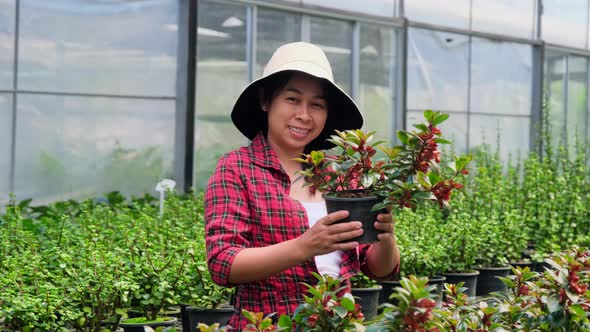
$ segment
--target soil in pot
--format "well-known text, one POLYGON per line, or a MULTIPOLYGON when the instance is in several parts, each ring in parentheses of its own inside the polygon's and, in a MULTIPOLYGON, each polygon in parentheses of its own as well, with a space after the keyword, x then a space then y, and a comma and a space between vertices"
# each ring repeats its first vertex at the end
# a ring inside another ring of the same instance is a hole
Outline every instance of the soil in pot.
POLYGON ((376 196, 366 197, 355 197, 351 198, 343 197, 335 197, 324 195, 327 211, 329 213, 344 210, 349 211, 349 217, 337 222, 340 223, 354 221, 360 221, 363 225, 363 234, 360 236, 347 241, 345 242, 355 241, 362 243, 372 243, 377 241, 377 235, 382 232, 378 230, 373 226, 377 219, 377 215, 381 213, 389 213, 385 210, 371 211, 372 207, 380 201, 376 196))

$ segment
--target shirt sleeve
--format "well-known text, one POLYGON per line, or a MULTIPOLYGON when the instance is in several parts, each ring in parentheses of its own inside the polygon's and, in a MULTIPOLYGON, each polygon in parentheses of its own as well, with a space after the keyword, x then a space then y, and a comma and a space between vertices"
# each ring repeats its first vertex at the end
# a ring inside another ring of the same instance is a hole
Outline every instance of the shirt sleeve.
POLYGON ((365 275, 372 279, 380 281, 385 281, 396 280, 398 276, 400 268, 400 264, 397 265, 390 274, 382 277, 378 277, 373 274, 370 270, 368 266, 368 258, 367 254, 371 244, 360 244, 359 246, 358 253, 359 257, 360 269, 365 275))
POLYGON ((251 226, 249 205, 245 187, 237 171, 237 164, 230 155, 225 155, 218 163, 215 171, 209 181, 204 197, 205 227, 208 267, 212 280, 220 286, 233 286, 229 281, 230 270, 235 257, 241 250, 250 247, 250 234, 251 226))

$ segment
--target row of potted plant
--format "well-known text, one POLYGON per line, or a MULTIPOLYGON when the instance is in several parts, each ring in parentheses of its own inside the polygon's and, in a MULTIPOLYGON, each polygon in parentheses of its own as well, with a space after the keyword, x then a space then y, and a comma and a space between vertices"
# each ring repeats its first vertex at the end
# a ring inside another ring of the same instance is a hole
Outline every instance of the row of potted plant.
POLYGON ((147 322, 157 325, 175 325, 174 320, 161 317, 173 307, 182 304, 205 308, 217 307, 228 302, 231 290, 219 287, 212 282, 205 264, 205 253, 202 198, 192 195, 182 196, 170 195, 166 201, 165 208, 161 216, 154 200, 142 198, 129 203, 120 194, 112 193, 105 203, 93 201, 61 203, 45 208, 29 207, 27 202, 9 205, 0 220, 0 295, 0 330, 37 331, 68 329, 83 331, 115 330, 120 326, 143 325, 147 322), (59 218, 53 214, 56 210, 61 211, 59 218))
MULTIPOLYGON (((532 152, 524 160, 516 159, 507 164, 499 159, 499 146, 494 152, 487 144, 473 151, 475 161, 470 165, 471 156, 442 155, 437 145, 451 143, 442 138, 438 125, 448 117, 437 112, 425 111, 424 116, 428 123, 414 125, 417 130, 397 132, 401 145, 390 148, 371 141, 373 134, 358 130, 339 132, 330 139, 337 147, 327 151, 313 151, 299 160, 308 166, 302 173, 306 182, 313 187, 323 191, 328 207, 335 201, 345 201, 344 208, 354 206, 356 197, 375 196, 373 211, 393 204, 397 221, 396 232, 402 255, 401 275, 412 274, 431 277, 444 274, 451 281, 468 280, 469 295, 482 294, 505 288, 496 277, 508 275, 511 265, 527 265, 540 264, 548 253, 565 249, 573 245, 590 245, 590 193, 587 189, 590 182, 587 145, 578 144, 574 155, 569 155, 572 149, 560 148, 554 151, 548 122, 545 118, 545 133, 538 145, 543 147, 542 154, 532 152), (452 208, 449 203, 452 191, 464 187, 460 195, 453 195, 452 208), (428 205, 429 201, 438 202, 443 211, 428 205), (386 157, 377 154, 379 147, 386 157)), ((366 278, 359 277, 359 286, 371 287, 371 283, 362 283, 366 278)), ((371 238, 362 240, 366 242, 375 241, 371 238)), ((373 217, 368 217, 369 224, 373 217)))
MULTIPOLYGON (((586 249, 575 248, 546 261, 552 267, 543 273, 530 271, 528 267, 513 269, 513 275, 502 279, 509 291, 488 299, 475 302, 465 294, 465 288, 460 284, 445 284, 445 298, 440 307, 436 307, 434 288, 426 277, 411 276, 402 278, 400 285, 391 296, 392 301, 383 305, 383 312, 371 320, 366 320, 354 298, 348 292, 342 295, 339 280, 317 276, 318 284, 314 286, 309 285, 309 295, 292 316, 272 314, 265 317, 260 313, 243 312, 250 322, 244 331, 253 332, 290 331, 372 331, 550 331, 588 331, 590 326, 590 252, 586 249)), ((233 331, 233 327, 216 324, 212 326, 200 324, 201 331, 233 331)))

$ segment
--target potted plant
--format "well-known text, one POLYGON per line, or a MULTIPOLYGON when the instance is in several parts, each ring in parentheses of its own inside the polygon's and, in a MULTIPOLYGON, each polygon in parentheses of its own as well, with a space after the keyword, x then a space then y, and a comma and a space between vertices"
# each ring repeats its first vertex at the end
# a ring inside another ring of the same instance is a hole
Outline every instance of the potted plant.
POLYGON ((454 160, 444 169, 439 166, 440 158, 439 144, 450 144, 451 142, 441 137, 441 131, 436 127, 448 118, 448 115, 428 110, 423 113, 427 124, 415 124, 417 131, 398 131, 398 137, 402 144, 392 147, 380 146, 384 141, 372 142, 374 133, 357 130, 337 131, 328 141, 336 146, 329 150, 313 151, 296 159, 305 165, 305 169, 300 172, 306 184, 323 193, 328 213, 344 209, 350 212, 348 218, 340 222, 355 220, 364 222, 363 233, 360 237, 352 240, 362 243, 376 242, 378 232, 373 226, 377 214, 387 207, 396 207, 417 209, 419 201, 434 201, 447 212, 449 207, 448 203, 452 190, 463 187, 454 180, 458 174, 468 172, 464 169, 471 159, 470 156, 454 156, 454 160), (382 151, 382 157, 377 156, 377 147, 382 151))
POLYGON ((357 303, 360 305, 362 313, 367 320, 371 319, 377 315, 380 295, 380 291, 382 290, 382 286, 380 285, 374 280, 365 275, 361 271, 350 278, 351 286, 351 293, 355 298, 357 303))
MULTIPOLYGON (((446 223, 436 209, 431 207, 425 209, 419 213, 406 209, 397 213, 396 232, 397 243, 400 249, 400 254, 403 258, 400 264, 400 277, 407 277, 414 275, 420 277, 428 277, 429 284, 436 286, 435 295, 438 305, 441 302, 443 290, 443 284, 446 279, 442 274, 447 270, 445 258, 446 253, 444 233, 441 229, 446 223)), ((382 289, 382 302, 387 302, 394 287, 399 286, 399 282, 386 281, 381 283, 388 291, 386 295, 382 289)))
POLYGON ((308 289, 308 293, 305 297, 305 302, 299 305, 291 317, 282 314, 278 322, 278 327, 284 329, 293 329, 293 331, 320 331, 325 332, 350 331, 363 330, 364 315, 361 311, 360 305, 356 303, 354 297, 349 293, 342 294, 346 286, 342 286, 342 279, 336 279, 329 275, 321 276, 314 272, 314 276, 319 280, 316 286, 305 284, 308 289))
POLYGON ((17 331, 51 331, 63 329, 67 320, 76 314, 65 308, 66 300, 58 284, 59 282, 48 266, 45 252, 40 249, 39 241, 35 234, 27 230, 26 222, 21 213, 19 206, 12 199, 1 219, 0 228, 0 330, 17 331))
POLYGON ((189 258, 189 249, 187 245, 190 241, 185 234, 179 234, 173 226, 171 220, 167 220, 165 216, 159 218, 152 208, 141 207, 137 214, 136 225, 127 235, 128 258, 126 263, 129 267, 129 271, 132 275, 132 281, 137 284, 132 296, 132 307, 140 312, 142 316, 122 320, 120 325, 126 331, 143 331, 145 326, 153 327, 164 326, 172 326, 176 324, 177 318, 162 315, 172 306, 178 304, 180 299, 179 285, 186 270, 187 262, 189 258))
POLYGON ((230 303, 230 298, 234 292, 234 288, 223 287, 219 286, 213 282, 209 273, 204 256, 205 250, 190 250, 190 259, 187 272, 180 288, 183 331, 198 331, 197 327, 199 323, 210 325, 218 324, 222 327, 226 325, 233 314, 234 308, 230 303))
POLYGON ((408 278, 404 277, 400 280, 400 285, 393 294, 392 298, 396 304, 385 303, 383 312, 378 318, 374 325, 369 326, 365 331, 439 331, 433 328, 435 324, 433 310, 436 304, 431 292, 434 286, 428 285, 428 278, 420 278, 412 275, 408 278))

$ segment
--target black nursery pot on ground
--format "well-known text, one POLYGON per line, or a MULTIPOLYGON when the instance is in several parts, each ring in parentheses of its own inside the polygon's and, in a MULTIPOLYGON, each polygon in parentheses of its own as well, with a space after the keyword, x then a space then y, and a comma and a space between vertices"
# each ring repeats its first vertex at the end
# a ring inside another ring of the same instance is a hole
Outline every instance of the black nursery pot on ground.
POLYGON ((351 291, 352 295, 357 298, 357 302, 361 306, 361 310, 365 318, 366 319, 370 319, 376 316, 378 312, 379 296, 382 286, 378 285, 370 288, 352 288, 351 291))
POLYGON ((498 278, 501 277, 506 277, 510 274, 511 270, 510 266, 505 266, 501 267, 477 267, 476 270, 480 272, 479 276, 477 277, 476 294, 478 296, 482 296, 487 295, 493 292, 504 292, 507 290, 507 286, 498 278))
POLYGON ((460 282, 464 282, 464 287, 467 288, 466 295, 471 298, 475 297, 476 293, 476 289, 478 280, 478 277, 480 273, 479 271, 473 271, 469 272, 450 272, 442 274, 446 277, 445 283, 452 284, 457 284, 460 282))
POLYGON ((382 232, 378 230, 373 226, 377 219, 377 215, 381 213, 389 213, 384 209, 375 211, 371 211, 372 207, 380 201, 376 196, 364 197, 356 197, 352 198, 344 197, 335 197, 324 195, 327 211, 329 213, 344 210, 349 211, 349 215, 350 216, 336 223, 341 223, 353 221, 360 221, 363 225, 363 234, 360 236, 344 242, 356 241, 360 243, 372 243, 377 241, 377 235, 382 232))
POLYGON ((140 318, 135 318, 125 319, 121 321, 120 326, 126 332, 143 332, 147 331, 146 326, 154 330, 159 327, 166 328, 175 326, 178 318, 172 317, 163 317, 160 321, 156 322, 152 321, 148 321, 140 318))
POLYGON ((211 309, 201 308, 194 306, 186 306, 183 311, 183 330, 186 332, 196 332, 200 331, 197 327, 198 323, 203 323, 209 325, 219 323, 222 327, 227 325, 234 312, 234 307, 226 307, 211 309))

